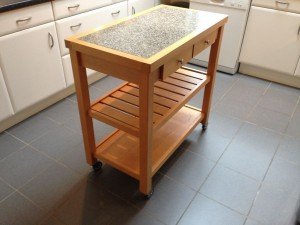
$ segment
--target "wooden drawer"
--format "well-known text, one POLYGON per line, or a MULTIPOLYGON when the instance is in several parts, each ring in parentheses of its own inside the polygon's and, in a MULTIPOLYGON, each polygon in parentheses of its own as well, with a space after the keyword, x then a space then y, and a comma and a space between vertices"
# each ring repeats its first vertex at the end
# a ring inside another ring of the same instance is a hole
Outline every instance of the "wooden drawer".
POLYGON ((185 64, 186 64, 192 59, 193 51, 193 46, 192 46, 187 49, 174 57, 170 60, 164 64, 161 78, 164 80, 165 79, 170 75, 176 71, 185 64))
POLYGON ((252 6, 256 6, 270 8, 285 11, 300 13, 300 1, 298 0, 253 0, 252 2, 252 6))
MULTIPOLYGON (((104 6, 109 5, 120 2, 125 0, 55 0, 57 1, 52 1, 53 7, 54 16, 56 20, 59 19, 77 14, 87 11, 99 8, 104 6)), ((127 5, 127 0, 126 3, 127 5)))
POLYGON ((195 43, 194 47, 193 56, 194 57, 204 50, 208 47, 212 45, 215 41, 217 37, 218 31, 216 31, 212 33, 206 37, 196 43, 195 43))
POLYGON ((56 21, 56 25, 58 34, 61 53, 62 56, 68 54, 69 52, 65 45, 64 40, 68 37, 84 31, 92 29, 100 26, 110 22, 116 19, 119 19, 127 16, 127 2, 121 2, 116 4, 105 7, 78 15, 70 17, 56 21), (118 12, 117 14, 114 12, 118 12))
POLYGON ((0 13, 0 36, 12 33, 18 31, 22 30, 39 25, 53 21, 53 16, 51 4, 52 3, 48 2, 46 3, 40 4, 16 10, 0 13))

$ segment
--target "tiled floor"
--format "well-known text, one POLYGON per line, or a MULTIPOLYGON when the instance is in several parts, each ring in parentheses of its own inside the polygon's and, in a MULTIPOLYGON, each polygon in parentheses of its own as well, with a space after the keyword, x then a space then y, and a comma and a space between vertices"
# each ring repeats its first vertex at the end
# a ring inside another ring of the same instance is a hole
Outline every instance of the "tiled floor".
MULTIPOLYGON (((203 133, 200 124, 154 178, 155 193, 149 201, 144 201, 138 193, 138 183, 133 179, 106 165, 100 173, 95 174, 85 162, 80 126, 76 102, 76 96, 72 95, 49 108, 0 134, 0 225, 29 225, 33 224, 54 225, 130 225, 292 225, 299 205, 300 183, 300 90, 237 74, 233 76, 218 73, 213 101, 213 110, 208 129, 203 133)), ((92 99, 121 82, 108 76, 90 87, 92 99)), ((95 121, 95 129, 97 140, 111 132, 113 128, 95 121)), ((203 92, 191 100, 191 104, 199 106, 203 92)))

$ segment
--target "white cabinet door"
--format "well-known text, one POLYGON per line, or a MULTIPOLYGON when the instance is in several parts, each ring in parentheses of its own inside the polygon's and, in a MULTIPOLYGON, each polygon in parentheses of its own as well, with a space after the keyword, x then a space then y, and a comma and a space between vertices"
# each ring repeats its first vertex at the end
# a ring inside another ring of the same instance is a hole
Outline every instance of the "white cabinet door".
POLYGON ((292 13, 257 7, 251 7, 249 19, 241 52, 240 61, 247 64, 291 75, 293 75, 297 64, 300 53, 300 35, 298 35, 300 23, 300 15, 292 13))
POLYGON ((13 114, 13 110, 11 105, 8 93, 6 87, 3 77, 2 72, 0 67, 0 121, 1 121, 7 118, 11 115, 13 114))
POLYGON ((300 59, 299 61, 295 72, 295 76, 296 76, 300 77, 300 59))
POLYGON ((0 38, 0 61, 2 64, 3 73, 15 112, 17 112, 30 106, 44 99, 66 87, 61 59, 59 49, 58 41, 54 22, 47 24, 4 36, 0 38))
POLYGON ((132 15, 134 14, 142 11, 152 7, 154 6, 154 0, 129 0, 128 3, 128 15, 132 15))
POLYGON ((68 49, 65 47, 65 43, 64 41, 66 38, 81 32, 85 31, 102 26, 103 25, 116 19, 119 19, 127 16, 127 2, 122 2, 109 6, 105 7, 95 10, 81 14, 56 21, 56 25, 60 44, 61 54, 63 56, 69 53, 68 49))

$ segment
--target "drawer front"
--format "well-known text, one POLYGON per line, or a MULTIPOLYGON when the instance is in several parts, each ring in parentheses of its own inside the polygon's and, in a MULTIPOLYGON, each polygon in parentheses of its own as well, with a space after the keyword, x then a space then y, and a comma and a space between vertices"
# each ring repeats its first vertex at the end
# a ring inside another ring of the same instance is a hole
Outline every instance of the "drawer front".
POLYGON ((2 13, 0 13, 0 36, 12 33, 18 31, 22 30, 39 25, 53 21, 53 16, 51 4, 52 3, 48 2, 46 3, 40 4, 15 10, 2 13))
POLYGON ((293 12, 300 13, 300 1, 298 0, 253 0, 252 2, 252 6, 256 6, 270 8, 280 10, 293 12))
MULTIPOLYGON (((70 55, 67 55, 63 57, 62 58, 63 65, 65 77, 66 79, 67 87, 74 84, 73 70, 72 69, 71 60, 70 55)), ((90 70, 92 69, 87 69, 87 76, 91 76, 93 74, 97 72, 98 71, 90 70)))
POLYGON ((105 7, 85 13, 71 17, 70 17, 56 21, 56 25, 58 33, 59 40, 61 53, 62 56, 68 54, 69 50, 65 46, 64 40, 69 37, 78 33, 80 33, 100 26, 110 22, 116 19, 119 19, 127 16, 127 2, 123 2, 105 7))
POLYGON ((87 11, 99 8, 105 6, 120 2, 125 0, 55 0, 57 1, 52 1, 53 7, 54 16, 56 20, 59 19, 77 14, 87 11))
POLYGON ((192 58, 193 50, 193 46, 191 46, 176 56, 174 57, 166 63, 165 64, 163 68, 162 77, 163 80, 176 71, 182 66, 188 63, 192 58))
POLYGON ((217 37, 218 31, 216 31, 212 33, 206 37, 196 43, 195 43, 194 47, 193 56, 194 57, 204 50, 208 47, 212 45, 215 41, 217 37))

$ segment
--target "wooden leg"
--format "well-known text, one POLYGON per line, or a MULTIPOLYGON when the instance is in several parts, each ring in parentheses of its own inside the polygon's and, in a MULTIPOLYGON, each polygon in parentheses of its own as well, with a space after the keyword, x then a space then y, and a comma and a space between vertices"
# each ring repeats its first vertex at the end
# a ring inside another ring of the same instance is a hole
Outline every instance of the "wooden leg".
POLYGON ((93 124, 92 119, 88 114, 90 106, 90 101, 88 85, 87 78, 86 69, 81 65, 79 53, 71 50, 70 53, 74 78, 75 85, 77 96, 78 105, 80 116, 82 131, 85 149, 86 157, 87 162, 92 166, 96 161, 93 155, 95 148, 95 142, 93 124))
POLYGON ((224 27, 220 27, 218 33, 217 38, 215 42, 211 47, 209 59, 207 74, 210 78, 211 79, 209 83, 205 86, 203 102, 202 109, 204 116, 202 123, 203 125, 203 129, 206 129, 208 122, 210 111, 214 85, 215 81, 217 67, 218 65, 218 61, 220 50, 222 39, 224 27))
POLYGON ((139 159, 140 171, 140 192, 146 195, 150 194, 152 190, 152 159, 153 137, 153 92, 154 86, 152 76, 147 74, 148 75, 141 76, 139 91, 140 91, 139 95, 140 107, 139 115, 140 119, 139 123, 140 129, 140 136, 139 134, 140 142, 140 147, 139 145, 140 151, 139 159))

